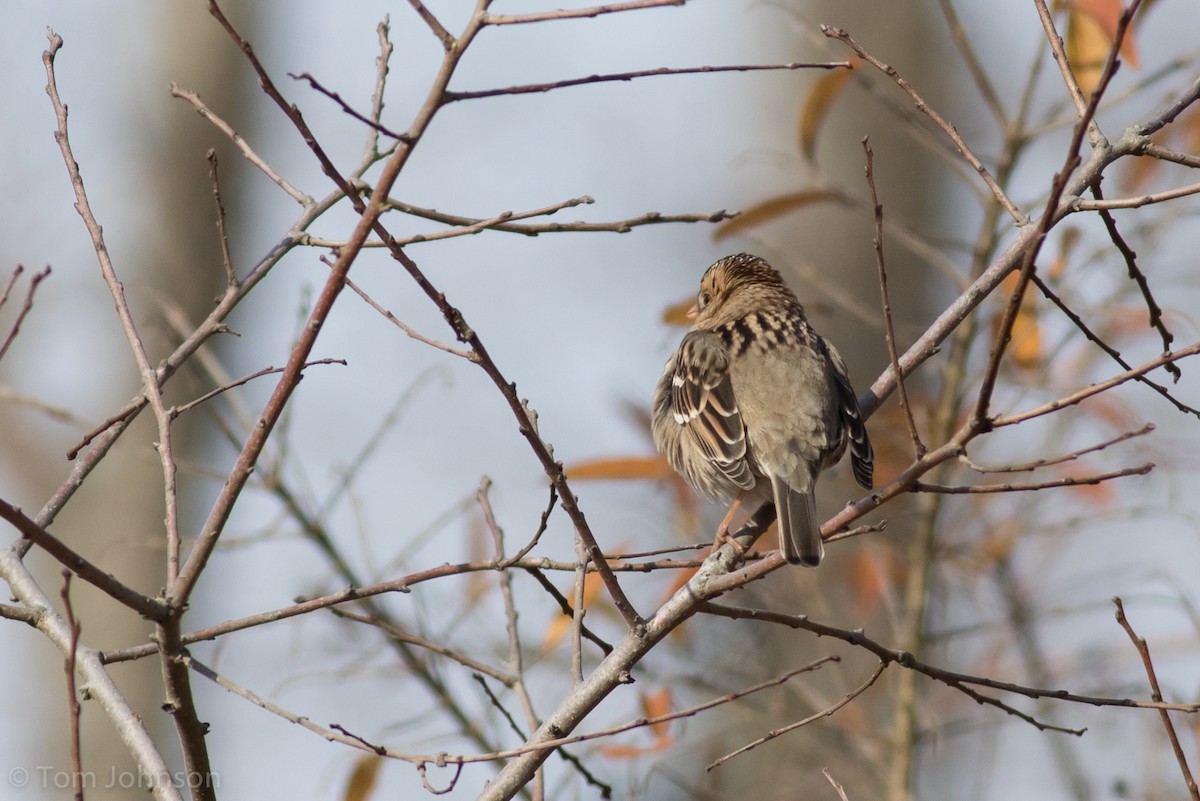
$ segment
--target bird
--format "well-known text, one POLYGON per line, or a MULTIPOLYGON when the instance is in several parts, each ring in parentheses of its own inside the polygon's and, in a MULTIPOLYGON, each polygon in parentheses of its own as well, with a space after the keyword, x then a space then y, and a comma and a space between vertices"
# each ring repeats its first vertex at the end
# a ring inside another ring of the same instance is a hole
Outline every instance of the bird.
MULTIPOLYGON (((802 305, 777 270, 760 257, 742 253, 716 260, 703 274, 694 305, 687 315, 695 322, 666 363, 653 397, 652 434, 656 448, 693 488, 716 500, 758 501, 752 513, 769 501, 775 505, 781 553, 787 562, 815 568, 825 554, 815 507, 815 486, 819 472, 838 463, 849 448, 855 479, 867 490, 873 486, 873 451, 846 366, 838 351, 809 325, 802 305)), ((723 523, 717 542, 729 535, 723 523)))

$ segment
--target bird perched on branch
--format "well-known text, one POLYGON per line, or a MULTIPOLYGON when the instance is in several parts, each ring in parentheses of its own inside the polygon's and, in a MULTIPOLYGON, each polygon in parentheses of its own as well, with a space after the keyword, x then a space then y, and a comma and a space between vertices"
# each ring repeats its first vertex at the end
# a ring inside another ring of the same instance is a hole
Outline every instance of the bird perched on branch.
MULTIPOLYGON (((775 269, 759 257, 740 253, 715 262, 702 277, 696 303, 689 315, 695 322, 665 366, 654 396, 652 429, 655 446, 691 485, 711 498, 740 499, 752 513, 765 502, 775 503, 781 551, 789 563, 815 567, 824 556, 813 492, 819 472, 839 461, 849 445, 855 478, 865 489, 872 487, 873 453, 844 361, 834 347, 812 329, 799 302, 775 269)), ((728 535, 723 522, 718 539, 728 535)))

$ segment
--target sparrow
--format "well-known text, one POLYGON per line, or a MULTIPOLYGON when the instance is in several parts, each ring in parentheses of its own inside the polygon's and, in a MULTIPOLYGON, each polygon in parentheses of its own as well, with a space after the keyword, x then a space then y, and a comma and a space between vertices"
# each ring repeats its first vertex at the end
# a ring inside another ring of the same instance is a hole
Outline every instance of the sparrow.
POLYGON ((757 502, 752 511, 769 502, 775 504, 781 552, 788 563, 816 567, 824 552, 815 505, 815 485, 819 472, 837 463, 849 447, 855 480, 866 489, 872 488, 873 452, 846 366, 836 349, 810 326, 801 304, 776 270, 760 257, 741 253, 717 260, 704 273, 692 312, 694 324, 668 360, 653 397, 652 432, 655 446, 692 487, 714 499, 757 502))

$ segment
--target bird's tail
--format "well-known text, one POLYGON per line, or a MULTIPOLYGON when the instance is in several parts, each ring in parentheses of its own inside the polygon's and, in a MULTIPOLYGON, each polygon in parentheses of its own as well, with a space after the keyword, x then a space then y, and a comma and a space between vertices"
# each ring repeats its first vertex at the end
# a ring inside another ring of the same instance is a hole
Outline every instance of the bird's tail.
POLYGON ((773 478, 772 485, 778 523, 778 533, 781 551, 787 562, 808 567, 815 567, 819 565, 824 553, 815 506, 813 491, 800 491, 788 486, 781 478, 773 478))

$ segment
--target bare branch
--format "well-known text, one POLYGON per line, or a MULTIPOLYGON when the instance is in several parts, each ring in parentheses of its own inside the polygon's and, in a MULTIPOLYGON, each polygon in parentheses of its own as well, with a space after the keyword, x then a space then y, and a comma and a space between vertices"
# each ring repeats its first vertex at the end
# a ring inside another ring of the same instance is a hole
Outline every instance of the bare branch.
MULTIPOLYGON (((1126 617, 1121 597, 1114 597, 1113 602, 1116 607, 1116 618, 1139 653, 1151 688, 1151 697, 1160 703, 1163 699, 1157 676, 1146 640, 1137 635, 1126 617)), ((1200 801, 1200 790, 1190 769, 1184 752, 1168 712, 1164 709, 1160 709, 1160 716, 1189 793, 1193 801, 1200 801)))
MULTIPOLYGON (((0 346, 0 359, 2 359, 18 335, 21 325, 32 309, 34 296, 40 283, 51 274, 51 269, 48 265, 44 270, 32 276, 24 303, 5 340, 0 346)), ((10 290, 15 283, 18 277, 23 272, 23 268, 19 265, 14 271, 10 282, 0 297, 0 308, 7 300, 10 290)))
POLYGON ((421 0, 409 0, 410 4, 442 44, 444 49, 448 51, 454 46, 455 39, 439 21, 436 17, 424 4, 421 0))
MULTIPOLYGON (((534 237, 544 233, 577 232, 605 232, 628 233, 638 226, 672 223, 693 223, 700 222, 717 223, 736 217, 739 212, 729 212, 723 209, 718 211, 687 214, 663 214, 659 212, 647 212, 641 215, 621 220, 602 222, 577 221, 524 224, 505 222, 489 226, 489 230, 507 232, 534 237)), ((483 219, 451 214, 421 207, 391 198, 387 202, 390 208, 415 216, 456 226, 475 226, 483 219)), ((526 213, 515 213, 511 219, 522 219, 516 215, 534 216, 526 213)), ((583 203, 593 203, 593 199, 587 196, 583 203)))
POLYGON ((23 513, 20 509, 0 499, 0 517, 12 524, 24 538, 37 545, 82 579, 95 586, 125 606, 152 620, 162 619, 166 611, 160 602, 139 593, 90 562, 52 535, 23 513))
POLYGON ((224 206, 222 202, 218 177, 218 159, 215 149, 210 148, 205 155, 210 164, 210 170, 209 174, 216 214, 216 224, 223 265, 225 269, 227 284, 232 287, 236 287, 238 283, 235 270, 233 266, 226 226, 226 215, 224 206))
POLYGON ((308 71, 298 75, 288 72, 287 76, 295 80, 302 80, 307 82, 311 88, 329 98, 339 105, 344 113, 365 124, 375 131, 398 141, 405 141, 409 139, 407 135, 394 132, 376 120, 362 114, 354 109, 335 92, 326 88, 313 76, 308 71))
POLYGON ((70 750, 73 770, 72 783, 75 801, 84 801, 80 725, 82 708, 78 698, 76 684, 76 668, 81 627, 75 616, 70 597, 71 570, 62 570, 63 586, 60 595, 63 601, 65 617, 70 634, 69 648, 65 661, 66 684, 68 693, 70 741, 70 750))
POLYGON ((1126 432, 1097 444, 1055 457, 1048 457, 1024 463, 992 467, 979 465, 973 462, 964 454, 959 457, 962 462, 976 472, 987 474, 1023 472, 1030 472, 1043 467, 1055 465, 1075 460, 1087 454, 1103 450, 1111 446, 1155 431, 1156 427, 1152 424, 1147 424, 1138 430, 1126 432))
MULTIPOLYGON (((1127 370, 1133 370, 1132 366, 1122 357, 1120 353, 1105 342, 1096 334, 1087 325, 1036 273, 1032 278, 1033 283, 1041 291, 1043 295, 1058 307, 1084 335, 1088 339, 1105 351, 1114 361, 1127 370)), ((1200 410, 1185 404, 1175 398, 1168 388, 1148 378, 1142 374, 1137 374, 1131 378, 1146 385, 1164 397, 1180 411, 1200 418, 1200 410)))
POLYGON ((157 445, 163 476, 166 516, 167 584, 173 583, 178 572, 180 537, 176 480, 177 474, 173 453, 170 419, 167 413, 156 371, 150 360, 125 296, 124 287, 118 278, 105 241, 102 228, 91 208, 79 167, 69 141, 66 106, 61 101, 57 87, 54 62, 64 40, 49 29, 50 47, 42 54, 47 77, 47 88, 57 123, 55 139, 59 146, 75 197, 75 209, 83 220, 92 242, 103 278, 108 288, 141 378, 144 394, 153 410, 158 429, 157 445))
MULTIPOLYGON (((283 372, 283 368, 267 367, 214 389, 194 400, 180 406, 172 407, 169 411, 170 415, 174 418, 234 388, 244 385, 257 378, 272 374, 277 374, 283 372)), ((305 362, 305 368, 317 365, 327 365, 334 364, 347 366, 348 362, 344 359, 332 358, 324 358, 305 362)))
POLYGON ((262 158, 248 144, 233 128, 206 105, 196 93, 181 88, 172 82, 171 92, 173 96, 190 102, 197 112, 211 123, 227 137, 242 153, 244 157, 254 165, 270 180, 278 186, 296 202, 305 207, 311 206, 314 202, 313 198, 294 187, 282 177, 262 158))
POLYGON ((1104 199, 1100 197, 1091 200, 1080 198, 1073 203, 1073 208, 1080 211, 1091 211, 1139 208, 1143 206, 1163 202, 1193 195, 1200 193, 1200 183, 1132 197, 1110 199, 1104 199))
POLYGON ((1032 491, 1054 488, 1090 485, 1095 485, 1117 478, 1138 475, 1147 475, 1155 466, 1151 462, 1142 465, 1094 475, 1078 477, 1071 476, 1044 482, 1025 484, 1014 484, 1010 483, 963 486, 947 486, 916 482, 911 487, 911 491, 947 494, 978 494, 1032 491))
MULTIPOLYGON (((889 356, 893 369, 897 375, 901 375, 890 301, 883 246, 883 208, 879 200, 873 172, 873 153, 867 137, 863 137, 862 142, 866 158, 865 172, 874 212, 874 232, 873 243, 876 259, 885 324, 885 337, 889 356)), ((927 452, 915 424, 904 381, 902 377, 897 384, 900 405, 906 421, 916 457, 920 458, 927 452)))
MULTIPOLYGON (((1147 279, 1137 263, 1136 254, 1117 229, 1116 222, 1111 212, 1105 209, 1100 209, 1099 214, 1104 224, 1110 239, 1117 248, 1125 261, 1129 278, 1137 284, 1147 307, 1149 317, 1148 324, 1159 332, 1164 352, 1169 350, 1175 336, 1167 329, 1162 314, 1162 310, 1154 298, 1147 279)), ((1177 383, 1182 374, 1176 364, 1170 364, 1165 367, 1177 383)), ((1104 199, 1100 183, 1092 185, 1093 196, 1099 201, 1104 199)))
POLYGON ((723 756, 712 762, 705 767, 706 772, 710 771, 741 754, 749 751, 784 734, 811 723, 831 716, 860 695, 873 685, 887 667, 888 663, 880 661, 870 676, 861 684, 831 706, 805 718, 769 732, 765 735, 723 756))
POLYGON ((995 198, 1005 209, 1019 226, 1028 223, 1028 217, 1016 207, 995 179, 958 133, 954 125, 942 118, 907 81, 892 67, 870 54, 845 31, 839 28, 822 25, 821 30, 826 36, 841 41, 861 58, 869 63, 896 83, 911 98, 918 110, 926 115, 948 135, 963 156, 983 179, 995 198))
POLYGON ((592 18, 606 14, 653 8, 684 5, 688 0, 627 0, 629 1, 578 9, 559 10, 518 15, 500 15, 488 13, 483 21, 488 25, 503 25, 524 24, 571 19, 592 18))
POLYGON ((1125 382, 1132 380, 1164 365, 1200 353, 1200 342, 1179 350, 1166 353, 1135 368, 1131 369, 1103 382, 1093 384, 1072 394, 1020 413, 994 418, 989 422, 992 428, 1016 424, 1032 418, 1052 413, 1081 402, 1125 382))
POLYGON ((826 69, 849 68, 851 64, 844 62, 796 62, 779 64, 706 66, 682 68, 659 68, 618 73, 600 74, 551 82, 521 85, 493 89, 469 91, 446 91, 445 103, 501 96, 541 93, 564 88, 610 82, 624 82, 642 78, 672 75, 701 74, 728 72, 771 71, 787 71, 803 69, 826 69))

